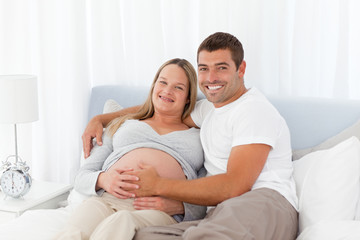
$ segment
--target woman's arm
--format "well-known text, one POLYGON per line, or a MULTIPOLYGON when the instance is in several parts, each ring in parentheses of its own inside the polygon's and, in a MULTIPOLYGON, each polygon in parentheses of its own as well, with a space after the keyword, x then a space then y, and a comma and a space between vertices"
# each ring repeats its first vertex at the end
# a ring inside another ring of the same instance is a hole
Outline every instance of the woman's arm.
POLYGON ((105 160, 113 151, 112 138, 107 135, 104 138, 104 142, 102 146, 96 145, 92 151, 91 156, 87 159, 85 164, 81 168, 79 172, 76 177, 74 187, 78 191, 87 195, 101 195, 105 190, 116 197, 124 199, 125 198, 134 197, 134 194, 124 191, 123 188, 130 189, 136 189, 136 185, 129 183, 123 181, 136 181, 138 177, 130 175, 126 175, 126 172, 134 170, 129 168, 119 169, 111 169, 107 171, 103 171, 102 168, 105 160))
POLYGON ((104 143, 102 146, 96 145, 93 149, 90 157, 86 160, 84 165, 80 169, 75 179, 74 188, 78 191, 84 194, 89 195, 97 195, 96 188, 97 180, 99 175, 102 171, 102 167, 105 160, 110 155, 113 150, 111 142, 111 138, 105 135, 104 139, 104 143))

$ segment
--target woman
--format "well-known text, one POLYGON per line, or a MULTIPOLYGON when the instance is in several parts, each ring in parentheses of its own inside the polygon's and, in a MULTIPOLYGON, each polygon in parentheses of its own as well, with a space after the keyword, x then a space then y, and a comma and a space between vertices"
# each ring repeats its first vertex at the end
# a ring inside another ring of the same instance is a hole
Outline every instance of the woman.
MULTIPOLYGON (((136 170, 143 164, 154 166, 158 173, 163 177, 181 179, 193 179, 198 177, 198 173, 203 169, 203 153, 199 137, 199 130, 194 128, 189 129, 183 122, 193 109, 196 101, 197 91, 196 72, 190 63, 183 59, 172 59, 162 65, 155 76, 148 98, 137 113, 124 116, 116 119, 108 125, 102 146, 96 146, 76 177, 74 188, 83 194, 95 195, 84 202, 74 212, 65 230, 58 235, 56 239, 132 239, 137 229, 147 226, 172 224, 182 220, 180 215, 171 216, 163 211, 155 210, 135 210, 133 206, 133 195, 125 190, 135 186, 125 180, 136 180, 136 176, 126 175, 127 171, 136 170)), ((204 214, 205 207, 196 206, 189 206, 185 204, 185 215, 200 216, 204 214)), ((194 220, 189 216, 187 220, 194 220)))

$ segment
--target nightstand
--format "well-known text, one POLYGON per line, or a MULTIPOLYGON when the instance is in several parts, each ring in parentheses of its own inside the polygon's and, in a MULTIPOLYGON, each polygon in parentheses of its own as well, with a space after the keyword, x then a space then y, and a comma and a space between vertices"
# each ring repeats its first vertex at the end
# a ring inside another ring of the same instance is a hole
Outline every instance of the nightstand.
POLYGON ((66 200, 73 185, 65 184, 33 180, 32 185, 29 191, 23 198, 15 199, 8 197, 5 200, 5 195, 0 190, 0 224, 15 218, 19 216, 28 210, 39 209, 54 209, 59 207, 59 202, 66 200))

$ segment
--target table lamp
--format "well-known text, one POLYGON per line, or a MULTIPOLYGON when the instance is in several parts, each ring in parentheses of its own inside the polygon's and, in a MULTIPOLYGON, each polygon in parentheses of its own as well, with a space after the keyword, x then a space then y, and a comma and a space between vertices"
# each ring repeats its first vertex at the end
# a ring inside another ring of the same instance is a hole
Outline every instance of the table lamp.
POLYGON ((38 109, 37 80, 36 76, 30 75, 0 75, 0 123, 10 124, 14 124, 15 142, 15 155, 11 155, 2 162, 2 168, 5 169, 0 180, 0 184, 3 191, 6 195, 17 198, 24 195, 29 189, 31 185, 31 177, 27 172, 29 168, 18 155, 17 136, 17 124, 20 123, 32 122, 38 120, 38 109), (11 163, 7 160, 11 157, 14 157, 15 161, 11 163))

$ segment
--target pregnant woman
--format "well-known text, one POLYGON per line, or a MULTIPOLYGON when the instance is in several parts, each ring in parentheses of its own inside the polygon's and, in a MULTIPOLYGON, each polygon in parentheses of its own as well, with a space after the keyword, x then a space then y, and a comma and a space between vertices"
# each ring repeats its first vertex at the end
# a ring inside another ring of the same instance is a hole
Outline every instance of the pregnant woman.
POLYGON ((164 202, 173 206, 180 206, 181 211, 172 216, 160 210, 135 210, 133 206, 133 195, 125 190, 135 186, 125 180, 135 180, 136 176, 126 175, 127 171, 139 169, 142 164, 154 166, 160 176, 168 178, 185 179, 195 179, 203 172, 203 154, 198 129, 188 127, 182 122, 192 111, 196 102, 197 90, 196 73, 192 65, 184 59, 172 59, 163 64, 158 71, 155 77, 148 97, 137 113, 125 115, 114 120, 108 126, 101 146, 95 146, 86 162, 80 170, 75 180, 74 188, 81 193, 93 196, 82 203, 73 213, 65 229, 57 235, 55 239, 132 239, 137 229, 148 226, 172 224, 184 220, 193 220, 204 215, 205 207, 187 204, 170 200, 164 200, 164 202))

